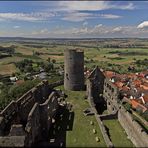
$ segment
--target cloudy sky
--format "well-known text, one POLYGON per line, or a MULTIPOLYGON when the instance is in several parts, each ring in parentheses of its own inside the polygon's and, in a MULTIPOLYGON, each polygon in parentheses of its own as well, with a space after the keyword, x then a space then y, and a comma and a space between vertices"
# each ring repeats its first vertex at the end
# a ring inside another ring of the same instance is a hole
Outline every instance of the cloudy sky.
POLYGON ((50 37, 48 38, 57 37, 65 37, 69 38, 84 37, 142 37, 148 37, 148 2, 144 1, 143 2, 137 1, 91 1, 42 1, 30 1, 23 2, 15 1, 5 1, 7 2, 0 1, 0 37, 50 37))

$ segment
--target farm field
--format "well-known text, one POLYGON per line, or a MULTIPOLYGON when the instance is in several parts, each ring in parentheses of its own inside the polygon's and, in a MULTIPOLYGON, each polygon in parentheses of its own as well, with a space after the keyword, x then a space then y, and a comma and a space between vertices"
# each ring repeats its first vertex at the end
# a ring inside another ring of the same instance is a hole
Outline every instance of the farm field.
POLYGON ((0 46, 7 47, 14 45, 15 47, 15 53, 10 57, 1 58, 0 63, 0 74, 11 74, 18 71, 17 70, 13 62, 17 62, 27 58, 27 59, 31 59, 35 61, 47 61, 48 58, 53 59, 55 59, 57 64, 63 64, 64 58, 64 50, 67 49, 78 48, 84 50, 85 60, 85 64, 88 68, 92 68, 94 65, 98 65, 101 68, 109 70, 112 70, 123 73, 124 72, 128 72, 127 70, 128 66, 133 65, 138 71, 147 68, 143 66, 139 67, 134 63, 138 60, 142 60, 147 59, 148 55, 148 45, 146 41, 144 40, 129 39, 128 41, 122 39, 118 40, 112 39, 104 39, 101 43, 101 39, 95 40, 81 40, 71 41, 67 40, 51 41, 46 40, 43 42, 39 40, 27 41, 4 42, 0 42, 0 46), (135 46, 123 47, 124 48, 115 47, 120 44, 134 44, 135 46), (136 46, 138 44, 143 45, 141 46, 136 46))

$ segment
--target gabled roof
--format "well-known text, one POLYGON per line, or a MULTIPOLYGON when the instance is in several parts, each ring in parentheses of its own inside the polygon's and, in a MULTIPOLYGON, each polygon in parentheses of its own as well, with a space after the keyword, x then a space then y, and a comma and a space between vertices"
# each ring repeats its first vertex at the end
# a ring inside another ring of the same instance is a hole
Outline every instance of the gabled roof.
POLYGON ((111 78, 115 75, 115 72, 111 71, 105 71, 104 74, 106 77, 111 78))
POLYGON ((148 101, 148 95, 144 95, 143 98, 146 104, 148 101))
POLYGON ((139 103, 137 99, 133 99, 129 102, 131 102, 132 107, 136 109, 137 108, 143 109, 142 110, 144 113, 147 109, 145 106, 140 103, 139 103))
POLYGON ((88 79, 94 78, 95 75, 99 75, 100 68, 99 70, 98 66, 95 66, 97 67, 93 69, 93 70, 88 77, 88 79))
POLYGON ((123 83, 119 81, 118 81, 114 83, 118 88, 122 88, 124 84, 125 83, 123 83))

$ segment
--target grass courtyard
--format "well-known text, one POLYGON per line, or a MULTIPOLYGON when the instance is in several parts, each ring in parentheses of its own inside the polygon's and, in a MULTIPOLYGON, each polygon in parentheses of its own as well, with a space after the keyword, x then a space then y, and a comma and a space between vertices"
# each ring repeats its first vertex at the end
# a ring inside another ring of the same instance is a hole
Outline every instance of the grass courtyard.
POLYGON ((89 103, 84 100, 85 92, 77 92, 67 91, 66 94, 68 94, 68 99, 67 99, 71 104, 72 102, 74 112, 75 114, 74 118, 73 129, 72 131, 68 131, 66 137, 66 146, 69 147, 75 146, 76 147, 96 147, 101 147, 106 146, 100 130, 98 125, 94 116, 84 116, 83 114, 83 110, 89 107, 89 103), (100 142, 96 142, 95 138, 97 135, 100 139, 100 142), (96 129, 97 133, 95 134, 93 134, 93 129, 96 129), (93 121, 94 123, 94 125, 90 125, 90 121, 93 121))
POLYGON ((134 146, 131 141, 127 139, 127 136, 124 130, 121 126, 118 120, 116 119, 112 119, 114 120, 104 120, 103 123, 104 123, 108 130, 108 132, 113 143, 115 147, 134 147, 134 146))
MULTIPOLYGON (((56 130, 55 139, 59 139, 57 141, 61 140, 63 138, 65 142, 65 146, 68 147, 106 147, 106 145, 99 127, 97 122, 94 116, 84 116, 83 114, 83 110, 89 107, 89 106, 88 102, 84 100, 85 95, 85 91, 66 91, 65 89, 65 92, 68 96, 67 101, 69 102, 73 105, 72 108, 72 121, 68 122, 69 114, 66 110, 63 114, 63 118, 65 118, 61 121, 56 121, 59 123, 58 124, 55 129, 56 130), (100 141, 101 142, 96 142, 95 137, 99 137, 100 141), (90 125, 90 121, 94 121, 94 125, 90 125), (93 129, 96 129, 96 134, 93 133, 93 129), (59 126, 61 126, 60 130, 58 130, 59 126), (69 128, 66 127, 68 126, 69 128)), ((108 129, 108 133, 115 147, 134 147, 131 141, 127 139, 127 136, 124 130, 121 126, 118 120, 104 120, 103 122, 107 128, 108 129)), ((62 87, 58 87, 58 88, 63 89, 63 85, 62 87)))
MULTIPOLYGON (((70 129, 65 131, 65 127, 67 123, 68 124, 66 120, 67 120, 65 115, 66 115, 66 111, 64 114, 63 118, 66 118, 62 121, 58 121, 58 125, 59 125, 63 128, 57 132, 56 136, 57 140, 58 138, 60 141, 62 136, 64 138, 65 135, 65 142, 66 142, 65 146, 68 147, 106 147, 106 145, 103 138, 100 130, 96 120, 94 116, 84 116, 83 114, 83 110, 89 107, 89 106, 88 102, 84 100, 85 92, 83 91, 79 92, 69 91, 65 91, 65 92, 68 96, 67 101, 71 103, 73 106, 72 105, 73 117, 73 121, 72 121, 70 129), (97 137, 101 140, 98 142, 96 142, 95 138, 97 137), (92 120, 94 123, 94 125, 89 124, 92 120), (93 129, 97 130, 96 131, 96 134, 93 133, 93 129)), ((57 127, 58 129, 58 126, 57 127)))

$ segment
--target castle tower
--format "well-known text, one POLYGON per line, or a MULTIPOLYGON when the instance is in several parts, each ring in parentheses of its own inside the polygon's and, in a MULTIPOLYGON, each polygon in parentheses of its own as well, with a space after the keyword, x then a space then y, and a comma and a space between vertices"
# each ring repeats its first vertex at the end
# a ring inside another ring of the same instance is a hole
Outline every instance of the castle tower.
POLYGON ((65 50, 64 55, 64 66, 65 70, 64 77, 64 88, 67 90, 72 90, 76 91, 83 90, 84 88, 84 55, 83 51, 82 51, 75 49, 68 49, 70 50, 65 50))

